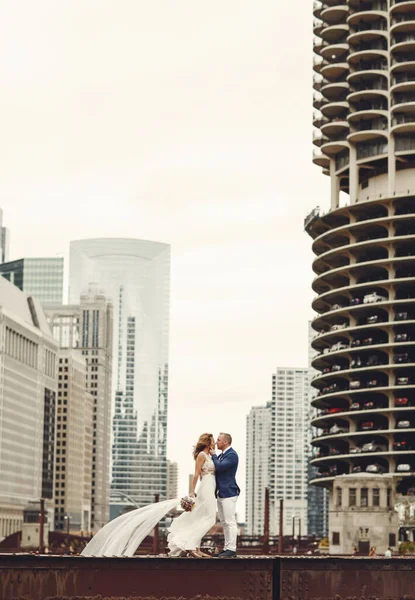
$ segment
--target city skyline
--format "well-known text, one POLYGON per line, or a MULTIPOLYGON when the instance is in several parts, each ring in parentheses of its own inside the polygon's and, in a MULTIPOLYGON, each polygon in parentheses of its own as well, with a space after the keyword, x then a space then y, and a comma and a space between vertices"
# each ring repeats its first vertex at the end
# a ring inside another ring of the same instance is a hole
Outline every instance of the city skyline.
MULTIPOLYGON (((86 3, 75 0, 68 5, 44 0, 8 6, 2 18, 0 42, 3 55, 11 58, 1 64, 3 120, 0 184, 4 222, 11 231, 11 258, 68 254, 70 240, 94 237, 128 237, 164 241, 172 246, 172 283, 169 458, 180 463, 180 489, 187 488, 187 473, 194 468, 190 450, 203 429, 214 432, 230 429, 243 466, 245 452, 244 419, 252 404, 269 401, 268 376, 276 364, 307 365, 307 346, 303 334, 304 323, 311 317, 310 243, 303 231, 303 217, 317 204, 324 206, 329 183, 310 162, 311 150, 305 139, 313 133, 310 121, 309 68, 313 18, 307 3, 302 11, 267 0, 256 6, 247 1, 211 2, 208 12, 196 3, 184 0, 166 5, 125 0, 123 10, 108 1, 86 3), (292 17, 299 37, 295 52, 281 52, 281 45, 291 43, 286 21, 292 17), (282 80, 290 81, 289 89, 282 91, 282 80)), ((244 467, 240 466, 239 482, 244 488, 244 467)), ((237 508, 244 513, 242 496, 237 508)))
POLYGON ((157 492, 161 499, 166 499, 167 489, 167 420, 168 398, 170 295, 170 246, 161 243, 141 240, 108 238, 71 241, 69 273, 69 300, 74 301, 92 281, 101 287, 112 303, 114 312, 111 415, 112 419, 112 444, 111 491, 128 495, 140 506, 152 503, 157 492))

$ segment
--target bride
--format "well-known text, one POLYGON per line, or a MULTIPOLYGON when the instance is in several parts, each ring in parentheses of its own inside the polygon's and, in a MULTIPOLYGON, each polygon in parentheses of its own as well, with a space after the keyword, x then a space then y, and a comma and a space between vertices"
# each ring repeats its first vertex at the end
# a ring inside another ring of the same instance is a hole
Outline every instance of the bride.
MULTIPOLYGON (((190 496, 195 497, 195 504, 192 512, 184 512, 173 520, 168 532, 168 538, 169 556, 180 556, 187 553, 196 558, 211 557, 200 551, 200 542, 204 535, 212 528, 216 521, 216 501, 215 492, 216 486, 215 469, 211 454, 214 450, 215 444, 213 436, 210 432, 201 435, 194 449, 195 468, 190 496), (196 486, 200 478, 200 484, 196 493, 196 486)), ((165 515, 176 507, 181 499, 173 499, 145 506, 122 515, 105 525, 90 541, 84 549, 81 554, 85 556, 133 556, 139 545, 165 515)))

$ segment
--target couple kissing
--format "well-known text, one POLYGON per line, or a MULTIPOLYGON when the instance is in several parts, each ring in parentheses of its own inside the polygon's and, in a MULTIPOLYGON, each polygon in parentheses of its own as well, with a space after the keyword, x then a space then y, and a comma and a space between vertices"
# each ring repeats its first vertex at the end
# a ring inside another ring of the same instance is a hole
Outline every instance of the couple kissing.
MULTIPOLYGON (((191 556, 197 558, 212 557, 200 550, 201 540, 215 524, 217 511, 224 531, 224 548, 217 556, 221 558, 231 558, 236 556, 237 527, 236 518, 236 504, 240 491, 236 481, 236 473, 238 466, 238 455, 232 447, 232 438, 230 434, 220 432, 216 441, 216 447, 220 452, 219 456, 215 452, 215 441, 212 434, 206 433, 200 436, 194 450, 195 468, 190 494, 194 499, 194 505, 191 511, 183 513, 173 520, 168 532, 169 557, 191 556)), ((132 556, 145 537, 150 534, 158 522, 179 504, 181 499, 173 499, 145 506, 124 514, 105 525, 90 541, 81 553, 85 556, 132 556)))

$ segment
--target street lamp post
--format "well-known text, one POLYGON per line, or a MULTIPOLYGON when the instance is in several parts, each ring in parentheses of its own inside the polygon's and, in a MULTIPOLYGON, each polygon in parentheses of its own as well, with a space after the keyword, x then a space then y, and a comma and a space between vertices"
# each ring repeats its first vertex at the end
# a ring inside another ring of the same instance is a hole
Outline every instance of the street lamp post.
POLYGON ((44 551, 44 533, 45 511, 45 502, 44 498, 41 498, 40 501, 39 525, 39 554, 42 554, 44 551))
POLYGON ((66 523, 66 532, 68 536, 70 532, 70 518, 67 514, 66 516, 65 514, 64 519, 66 523))

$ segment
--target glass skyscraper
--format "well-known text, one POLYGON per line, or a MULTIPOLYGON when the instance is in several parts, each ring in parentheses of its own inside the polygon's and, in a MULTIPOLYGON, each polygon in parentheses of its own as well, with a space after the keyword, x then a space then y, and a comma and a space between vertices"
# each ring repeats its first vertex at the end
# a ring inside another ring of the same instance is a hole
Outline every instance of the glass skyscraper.
POLYGON ((0 264, 0 274, 28 295, 32 296, 43 303, 61 303, 63 298, 64 259, 61 256, 51 258, 25 258, 0 264))
POLYGON ((167 474, 166 457, 167 425, 170 272, 170 246, 162 243, 131 239, 93 239, 72 242, 70 250, 69 302, 77 302, 90 283, 98 284, 114 305, 113 372, 113 409, 112 492, 126 495, 140 506, 154 501, 154 495, 159 492, 161 500, 166 497, 167 474))

